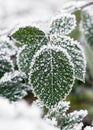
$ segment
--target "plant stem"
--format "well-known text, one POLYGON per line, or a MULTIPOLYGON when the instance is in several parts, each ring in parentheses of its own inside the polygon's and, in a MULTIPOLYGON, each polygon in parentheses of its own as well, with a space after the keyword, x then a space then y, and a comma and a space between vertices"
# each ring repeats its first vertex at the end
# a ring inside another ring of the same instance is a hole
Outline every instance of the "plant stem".
POLYGON ((91 3, 88 3, 80 7, 81 10, 89 6, 93 5, 93 2, 89 2, 91 3))

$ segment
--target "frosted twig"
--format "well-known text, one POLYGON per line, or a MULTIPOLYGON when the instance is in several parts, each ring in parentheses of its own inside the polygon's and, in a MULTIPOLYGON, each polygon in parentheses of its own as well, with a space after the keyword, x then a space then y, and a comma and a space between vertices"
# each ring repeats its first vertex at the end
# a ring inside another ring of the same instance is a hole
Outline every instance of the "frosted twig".
POLYGON ((88 2, 90 3, 87 3, 81 6, 76 7, 76 6, 69 12, 72 13, 78 10, 82 10, 88 7, 88 6, 92 6, 93 4, 93 2, 88 2))
POLYGON ((80 7, 81 10, 89 6, 93 5, 93 2, 89 2, 91 3, 88 3, 80 7))

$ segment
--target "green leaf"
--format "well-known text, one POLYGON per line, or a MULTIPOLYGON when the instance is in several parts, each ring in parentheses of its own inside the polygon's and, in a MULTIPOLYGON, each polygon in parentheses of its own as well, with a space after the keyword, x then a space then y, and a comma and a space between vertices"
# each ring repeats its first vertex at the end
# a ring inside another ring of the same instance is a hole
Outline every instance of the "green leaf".
POLYGON ((11 101, 15 101, 19 99, 22 99, 26 94, 27 96, 27 91, 30 91, 30 89, 27 85, 23 83, 23 80, 27 77, 25 77, 24 73, 18 72, 19 71, 15 71, 13 72, 7 73, 1 78, 0 83, 0 96, 6 97, 7 98, 11 101))
POLYGON ((84 82, 85 80, 86 65, 85 55, 82 47, 77 41, 75 41, 69 37, 65 36, 53 36, 51 39, 52 44, 59 46, 63 47, 62 48, 66 49, 68 53, 71 57, 71 61, 74 65, 75 69, 75 75, 76 79, 78 79, 84 82))
POLYGON ((68 14, 64 14, 62 15, 62 14, 55 17, 54 18, 50 26, 50 34, 55 35, 53 34, 60 35, 64 35, 68 34, 73 30, 75 29, 76 24, 76 20, 74 15, 68 14))
POLYGON ((42 38, 39 42, 35 42, 34 44, 29 45, 25 45, 18 51, 17 60, 18 67, 21 71, 26 73, 27 77, 29 72, 30 72, 29 68, 30 70, 30 65, 32 58, 36 51, 37 52, 39 50, 42 45, 47 45, 47 40, 45 37, 43 40, 42 38))
POLYGON ((47 40, 44 32, 35 27, 28 26, 26 27, 20 28, 15 32, 12 34, 11 35, 12 38, 17 41, 17 43, 21 44, 19 45, 23 45, 27 44, 32 45, 33 43, 33 45, 37 43, 42 42, 40 41, 44 39, 45 42, 47 40))
POLYGON ((90 15, 87 11, 83 11, 82 14, 82 23, 83 33, 85 38, 87 42, 92 48, 93 50, 93 16, 90 15))
POLYGON ((73 65, 70 59, 70 57, 65 50, 60 47, 54 46, 50 46, 50 45, 48 46, 43 46, 35 55, 32 60, 30 69, 31 69, 29 76, 29 82, 31 85, 35 94, 46 106, 50 108, 57 104, 60 100, 64 100, 66 97, 70 92, 72 88, 74 81, 74 70, 73 65))
POLYGON ((7 56, 0 54, 0 79, 4 74, 4 73, 13 71, 14 70, 14 66, 12 60, 7 56))

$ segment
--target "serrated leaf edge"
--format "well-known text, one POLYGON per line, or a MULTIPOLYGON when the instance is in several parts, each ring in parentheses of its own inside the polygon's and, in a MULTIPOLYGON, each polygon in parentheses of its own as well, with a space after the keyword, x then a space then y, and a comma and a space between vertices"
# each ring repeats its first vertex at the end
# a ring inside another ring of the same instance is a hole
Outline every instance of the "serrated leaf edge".
MULTIPOLYGON (((64 36, 66 35, 60 36, 53 35, 50 37, 50 41, 52 41, 52 37, 58 38, 56 37, 58 37, 70 40, 73 44, 74 44, 81 50, 84 61, 84 68, 83 75, 83 79, 82 79, 78 77, 75 78, 79 80, 85 82, 85 78, 86 72, 87 63, 86 60, 87 62, 84 49, 82 46, 81 44, 80 46, 80 42, 77 41, 72 38, 68 37, 70 36, 64 36)), ((60 46, 59 44, 58 46, 60 46)), ((52 43, 53 45, 53 42, 52 43)))
MULTIPOLYGON (((25 24, 20 24, 22 25, 17 25, 16 28, 14 28, 11 32, 9 36, 10 36, 12 40, 16 43, 20 43, 18 44, 22 45, 22 43, 14 38, 13 39, 12 35, 17 32, 20 28, 24 28, 28 27, 37 28, 39 30, 44 32, 45 33, 42 29, 39 28, 41 27, 37 27, 37 24, 33 24, 33 25, 32 27, 29 23, 29 25, 25 24)), ((46 38, 46 33, 45 36, 46 38)), ((24 42, 24 44, 25 44, 25 43, 24 42)))
POLYGON ((20 47, 18 51, 16 56, 17 60, 17 64, 19 71, 22 71, 21 67, 19 63, 19 61, 20 53, 28 46, 26 45, 22 45, 24 46, 20 47))
MULTIPOLYGON (((55 15, 57 16, 52 17, 50 23, 50 27, 49 31, 53 28, 51 26, 53 22, 54 20, 55 22, 55 20, 65 16, 65 17, 69 17, 67 18, 72 17, 74 21, 74 24, 71 30, 69 30, 69 32, 62 35, 66 35, 70 33, 75 29, 77 25, 76 24, 76 19, 75 15, 68 13, 62 13, 60 14, 55 15)), ((55 34, 50 34, 53 35, 55 34)))
MULTIPOLYGON (((67 94, 65 94, 64 99, 61 99, 64 101, 71 91, 75 81, 75 72, 73 63, 71 62, 71 58, 67 52, 66 50, 61 47, 55 46, 56 45, 52 45, 48 44, 50 45, 43 45, 40 50, 37 51, 33 57, 32 62, 31 60, 30 70, 31 70, 29 74, 28 73, 29 77, 29 80, 28 81, 31 86, 31 89, 36 97, 39 99, 39 102, 40 100, 42 104, 44 104, 44 106, 46 106, 48 108, 50 107, 43 103, 43 101, 42 102, 41 99, 39 97, 39 95, 38 97, 34 90, 33 86, 31 82, 31 78, 30 78, 32 74, 32 68, 35 62, 35 59, 41 54, 46 50, 44 49, 52 49, 57 50, 58 48, 58 52, 60 50, 61 51, 66 55, 69 61, 69 62, 73 69, 73 82, 70 86, 70 88, 67 94)), ((60 101, 59 102, 55 104, 53 108, 57 105, 60 101)), ((52 108, 52 107, 51 106, 51 108, 52 108)))
POLYGON ((12 71, 14 71, 14 66, 13 61, 9 58, 11 57, 7 56, 1 54, 2 56, 3 57, 4 57, 7 62, 8 60, 8 63, 10 63, 12 71))

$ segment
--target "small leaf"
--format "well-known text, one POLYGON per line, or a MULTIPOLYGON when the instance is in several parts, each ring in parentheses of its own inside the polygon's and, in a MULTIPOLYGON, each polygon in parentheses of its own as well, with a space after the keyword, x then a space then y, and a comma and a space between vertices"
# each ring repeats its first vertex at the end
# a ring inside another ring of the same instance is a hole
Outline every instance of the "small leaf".
POLYGON ((30 44, 30 45, 34 44, 33 45, 42 41, 40 40, 44 40, 43 39, 47 41, 46 37, 44 32, 35 27, 27 26, 28 27, 20 28, 18 30, 12 34, 11 33, 11 37, 17 41, 20 45, 30 44))
POLYGON ((92 48, 93 50, 93 16, 90 15, 87 11, 83 11, 82 14, 82 23, 83 33, 87 42, 92 48))
POLYGON ((18 67, 21 71, 26 73, 27 77, 29 72, 30 72, 29 67, 30 69, 30 64, 33 56, 35 53, 36 52, 39 50, 42 45, 47 45, 47 41, 45 37, 44 39, 41 39, 38 44, 38 42, 33 43, 35 44, 28 45, 24 45, 18 52, 17 57, 17 61, 18 67))
POLYGON ((0 79, 4 74, 4 73, 13 71, 14 70, 14 66, 12 60, 7 56, 0 54, 0 79))
MULTIPOLYGON (((79 125, 79 124, 88 113, 86 110, 81 110, 79 111, 75 111, 69 114, 63 116, 62 119, 62 130, 76 130, 77 127, 75 127, 79 125)), ((81 130, 82 126, 81 125, 80 130, 81 130)))
POLYGON ((22 83, 25 78, 26 78, 24 74, 25 73, 17 72, 19 71, 15 71, 12 73, 13 72, 7 73, 1 78, 0 83, 0 96, 6 97, 7 98, 12 101, 15 101, 22 98, 26 95, 27 95, 27 91, 30 91, 30 89, 26 84, 22 83))
POLYGON ((74 63, 75 71, 75 75, 76 79, 78 79, 84 82, 85 80, 86 65, 85 55, 82 47, 77 41, 75 41, 69 37, 65 36, 53 36, 51 39, 52 44, 60 46, 65 49, 66 49, 68 53, 71 57, 71 61, 74 63))
POLYGON ((29 76, 29 82, 31 85, 33 89, 33 91, 40 100, 48 107, 54 107, 54 105, 58 104, 59 101, 65 99, 66 97, 70 92, 72 88, 74 81, 74 70, 73 65, 70 59, 70 57, 65 50, 60 47, 54 46, 50 46, 50 45, 48 46, 44 46, 37 52, 36 53, 32 60, 30 69, 31 69, 29 76))
POLYGON ((64 15, 59 15, 54 18, 50 26, 50 34, 54 35, 52 34, 60 35, 64 35, 68 34, 73 30, 75 29, 76 24, 76 20, 74 15, 68 14, 62 14, 64 15))
POLYGON ((62 117, 63 114, 66 113, 70 106, 69 105, 70 103, 66 101, 60 101, 57 106, 49 110, 46 116, 45 117, 45 118, 49 118, 50 119, 54 118, 54 117, 58 119, 58 118, 62 117))

